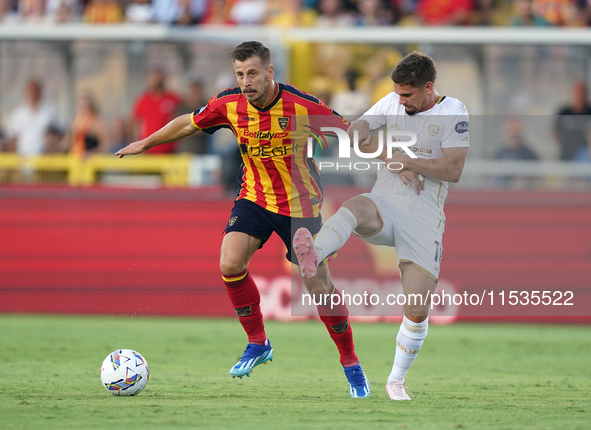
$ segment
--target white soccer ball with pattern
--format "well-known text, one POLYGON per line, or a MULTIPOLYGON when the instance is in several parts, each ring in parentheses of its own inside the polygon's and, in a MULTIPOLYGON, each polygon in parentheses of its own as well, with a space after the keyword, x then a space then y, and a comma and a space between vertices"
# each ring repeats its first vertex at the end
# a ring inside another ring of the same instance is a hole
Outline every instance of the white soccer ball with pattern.
POLYGON ((106 357, 102 364, 100 374, 103 385, 109 392, 115 395, 126 396, 131 396, 139 394, 147 385, 149 378, 149 372, 148 363, 140 353, 129 349, 120 349, 113 352, 106 357))

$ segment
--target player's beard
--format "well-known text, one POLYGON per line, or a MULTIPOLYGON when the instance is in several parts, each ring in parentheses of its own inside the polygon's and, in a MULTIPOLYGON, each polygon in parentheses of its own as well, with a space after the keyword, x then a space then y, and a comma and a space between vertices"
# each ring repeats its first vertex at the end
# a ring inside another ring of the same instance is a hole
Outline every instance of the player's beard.
POLYGON ((405 105, 405 111, 407 115, 413 115, 417 113, 418 112, 418 108, 414 107, 410 111, 405 105))
POLYGON ((257 89, 251 88, 255 91, 249 94, 244 91, 243 89, 243 93, 247 99, 250 103, 255 103, 262 99, 266 93, 267 90, 269 86, 269 85, 268 81, 262 90, 263 91, 258 91, 257 89), (256 98, 251 98, 251 97, 255 97, 256 98))
POLYGON ((251 92, 247 92, 246 90, 243 90, 243 93, 249 102, 255 102, 261 98, 262 97, 256 89, 255 90, 251 92))
POLYGON ((429 100, 428 97, 421 105, 412 107, 410 111, 407 106, 405 106, 405 110, 407 115, 413 115, 419 112, 423 111, 424 107, 428 104, 429 100))

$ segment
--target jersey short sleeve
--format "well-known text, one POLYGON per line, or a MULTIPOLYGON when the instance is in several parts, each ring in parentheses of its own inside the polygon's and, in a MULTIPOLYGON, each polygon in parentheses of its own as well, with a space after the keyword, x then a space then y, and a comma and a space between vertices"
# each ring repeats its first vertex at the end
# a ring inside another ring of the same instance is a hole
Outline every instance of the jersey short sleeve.
POLYGON ((226 102, 224 98, 225 93, 230 92, 227 90, 213 97, 208 101, 207 105, 193 112, 191 118, 193 125, 198 129, 210 134, 223 127, 227 127, 231 128, 231 123, 227 116, 226 102))
POLYGON ((390 93, 381 99, 363 114, 359 119, 368 122, 370 131, 375 131, 381 128, 386 126, 387 122, 387 117, 389 113, 389 109, 393 102, 393 100, 396 95, 395 93, 390 93))
POLYGON ((442 141, 442 148, 464 147, 468 148, 470 139, 469 136, 469 129, 470 127, 469 116, 465 105, 458 100, 450 97, 446 98, 449 105, 448 112, 445 116, 445 120, 446 126, 444 127, 442 141))

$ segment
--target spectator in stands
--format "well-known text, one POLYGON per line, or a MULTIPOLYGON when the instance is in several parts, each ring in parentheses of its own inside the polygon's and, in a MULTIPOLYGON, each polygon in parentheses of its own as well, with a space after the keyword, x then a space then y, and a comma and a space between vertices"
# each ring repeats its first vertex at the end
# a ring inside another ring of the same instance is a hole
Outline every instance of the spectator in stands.
POLYGON ((573 3, 573 0, 533 0, 532 6, 535 14, 542 17, 552 25, 555 26, 560 26, 564 25, 566 21, 565 16, 568 12, 569 4, 573 3))
MULTIPOLYGON (((164 72, 160 70, 154 70, 149 74, 147 90, 139 96, 134 105, 132 121, 132 129, 135 136, 135 140, 141 140, 163 127, 174 118, 178 107, 181 102, 180 96, 166 89, 166 77, 164 72)), ((177 142, 172 142, 163 145, 159 145, 149 150, 149 153, 169 153, 173 152, 177 142)))
POLYGON ((90 92, 82 92, 78 99, 76 113, 71 126, 64 137, 62 147, 72 154, 82 158, 92 153, 106 153, 110 148, 110 141, 107 128, 105 123, 101 117, 95 98, 90 92))
POLYGON ((79 0, 46 0, 46 19, 51 22, 64 23, 78 20, 81 16, 83 6, 79 0))
POLYGON ((359 75, 356 71, 351 69, 346 71, 344 77, 348 86, 346 90, 336 92, 330 101, 329 106, 342 115, 360 116, 367 111, 371 105, 370 96, 368 91, 357 89, 357 82, 359 75))
POLYGON ((84 12, 83 18, 85 22, 93 24, 110 24, 123 22, 124 19, 123 10, 121 6, 117 0, 90 0, 84 12))
POLYGON ((229 12, 232 2, 227 2, 224 0, 209 0, 209 3, 205 15, 201 21, 201 24, 212 24, 216 25, 225 24, 230 24, 228 16, 229 12))
POLYGON ((152 13, 152 21, 163 24, 173 24, 177 20, 180 15, 180 9, 177 0, 153 0, 151 9, 152 13))
POLYGON ((354 23, 354 16, 346 10, 344 6, 343 0, 320 0, 318 7, 320 15, 316 18, 315 26, 320 27, 335 27, 352 26, 354 23))
POLYGON ((208 5, 208 0, 153 0, 151 9, 152 15, 152 20, 158 23, 166 24, 189 25, 195 24, 200 22, 206 13, 208 5))
POLYGON ((45 15, 45 0, 20 0, 18 3, 18 8, 19 16, 21 21, 42 21, 45 15))
POLYGON ((395 21, 394 14, 395 9, 393 8, 388 9, 382 0, 359 0, 357 7, 359 13, 355 20, 354 24, 357 26, 375 26, 388 25, 395 21))
POLYGON ((389 0, 389 4, 390 8, 396 11, 396 15, 399 15, 396 21, 396 25, 409 26, 420 25, 420 21, 418 15, 416 11, 418 0, 389 0))
POLYGON ((495 8, 497 7, 498 1, 496 0, 474 0, 475 7, 471 14, 472 15, 469 20, 471 24, 481 26, 488 26, 493 25, 494 16, 495 8))
POLYGON ((282 27, 308 27, 313 25, 316 18, 316 14, 312 9, 303 7, 302 0, 272 0, 269 4, 267 22, 270 25, 282 27))
MULTIPOLYGON (((190 113, 198 110, 202 107, 206 106, 208 100, 203 96, 202 83, 197 79, 193 79, 190 83, 188 93, 177 109, 175 117, 184 114, 190 113)), ((207 139, 208 135, 205 133, 197 133, 185 138, 178 143, 176 148, 176 152, 187 152, 197 154, 205 154, 207 151, 207 139)))
POLYGON ((423 23, 427 25, 443 26, 444 25, 465 25, 470 24, 470 15, 474 8, 474 4, 472 0, 418 0, 416 12, 423 23))
MULTIPOLYGON (((496 153, 495 158, 498 160, 512 160, 533 161, 538 160, 538 156, 528 145, 525 141, 522 130, 522 124, 520 120, 516 118, 509 118, 504 125, 504 143, 502 148, 496 153)), ((524 188, 529 189, 535 186, 535 182, 532 178, 524 177, 517 175, 502 175, 494 178, 494 184, 498 187, 507 187, 515 189, 520 188, 524 188)))
POLYGON ((589 143, 585 146, 580 147, 574 155, 573 157, 573 161, 580 162, 584 162, 591 163, 591 134, 590 136, 588 132, 588 139, 589 143))
POLYGON ((586 141, 586 145, 579 147, 573 156, 572 160, 578 162, 582 162, 591 163, 591 122, 589 122, 585 131, 586 141))
POLYGON ((42 154, 45 149, 43 144, 45 132, 52 125, 59 126, 61 122, 56 109, 52 104, 42 99, 42 86, 39 80, 33 79, 27 83, 26 90, 26 101, 14 110, 10 117, 7 133, 8 137, 8 151, 14 151, 21 156, 34 156, 42 154))
POLYGON ((17 12, 17 6, 14 0, 0 0, 0 22, 6 22, 13 21, 17 20, 18 15, 17 12))
POLYGON ((561 108, 558 113, 554 126, 554 136, 560 146, 560 160, 571 160, 580 147, 587 147, 586 131, 591 121, 591 107, 588 101, 587 85, 583 82, 578 82, 573 86, 572 93, 572 100, 570 105, 561 108))
POLYGON ((504 129, 505 133, 504 141, 504 145, 496 154, 495 158, 499 160, 530 160, 532 161, 540 159, 524 140, 522 122, 517 118, 510 118, 505 123, 504 129))
POLYGON ((177 0, 179 6, 180 12, 174 24, 181 25, 193 25, 199 23, 204 16, 207 10, 207 0, 177 0))
POLYGON ((231 22, 240 25, 254 25, 263 23, 267 16, 267 0, 236 0, 230 8, 228 17, 231 22))
POLYGON ((565 27, 586 27, 589 16, 587 11, 588 5, 585 3, 581 4, 581 1, 569 3, 563 7, 563 18, 565 27))
POLYGON ((125 18, 127 22, 136 23, 149 23, 152 19, 152 9, 151 0, 131 0, 127 5, 125 9, 125 18))
POLYGON ((550 26, 549 22, 541 16, 533 9, 532 0, 515 0, 512 9, 512 14, 509 21, 509 25, 519 27, 528 27, 530 26, 539 27, 550 26))
POLYGON ((64 135, 62 128, 52 125, 46 130, 44 137, 44 143, 45 153, 48 154, 64 153, 65 151, 62 146, 64 135))

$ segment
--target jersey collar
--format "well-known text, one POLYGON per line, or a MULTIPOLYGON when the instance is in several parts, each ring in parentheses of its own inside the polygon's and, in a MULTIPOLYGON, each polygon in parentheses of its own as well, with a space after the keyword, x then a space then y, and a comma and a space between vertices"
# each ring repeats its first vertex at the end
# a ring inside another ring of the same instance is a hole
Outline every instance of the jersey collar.
POLYGON ((264 106, 259 106, 254 104, 249 101, 248 103, 260 112, 266 112, 273 108, 276 103, 280 99, 282 91, 282 87, 279 82, 275 82, 276 88, 276 93, 272 100, 264 106))

